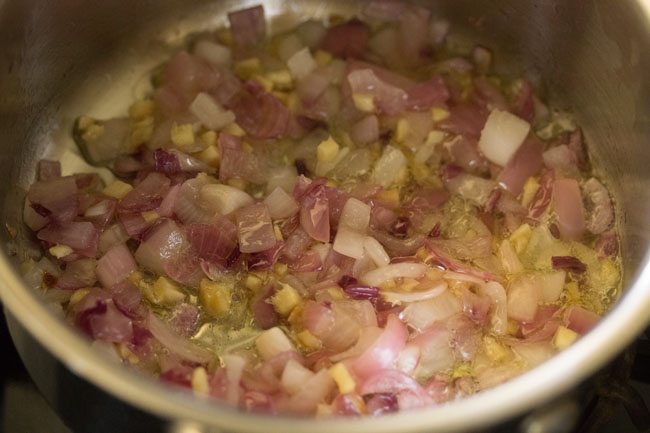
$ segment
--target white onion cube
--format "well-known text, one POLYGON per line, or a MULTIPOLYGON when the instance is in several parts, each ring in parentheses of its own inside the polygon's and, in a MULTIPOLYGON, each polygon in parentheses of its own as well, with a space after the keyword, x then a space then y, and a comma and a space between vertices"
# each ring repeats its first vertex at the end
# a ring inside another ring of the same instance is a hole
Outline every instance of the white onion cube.
POLYGON ((287 65, 293 77, 299 80, 305 77, 311 73, 317 66, 317 65, 310 52, 308 48, 304 48, 292 55, 287 62, 287 65))
POLYGON ((531 126, 528 122, 506 111, 496 109, 491 112, 483 129, 481 135, 479 142, 479 148, 488 160, 498 165, 505 166, 525 140, 530 130, 531 126))
POLYGON ((338 229, 333 245, 333 249, 337 252, 348 257, 359 259, 364 256, 364 241, 365 235, 360 233, 341 224, 338 229))
POLYGON ((256 347, 260 355, 264 360, 268 360, 281 353, 295 350, 292 343, 282 330, 276 326, 265 331, 257 337, 256 342, 255 340, 256 347))

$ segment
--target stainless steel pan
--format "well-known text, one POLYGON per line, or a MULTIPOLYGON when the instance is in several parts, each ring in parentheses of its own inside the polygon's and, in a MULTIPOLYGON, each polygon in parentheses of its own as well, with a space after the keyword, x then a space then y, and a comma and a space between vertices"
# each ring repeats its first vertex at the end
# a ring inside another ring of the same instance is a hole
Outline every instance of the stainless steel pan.
MULTIPOLYGON (((313 420, 245 414, 212 402, 195 398, 132 373, 92 347, 40 301, 38 295, 25 287, 18 271, 22 253, 29 247, 20 220, 24 190, 33 178, 36 161, 44 156, 64 158, 64 170, 74 171, 84 168, 75 155, 70 136, 72 120, 81 113, 105 117, 126 109, 127 103, 140 89, 150 68, 181 44, 186 34, 224 24, 226 11, 247 6, 251 1, 163 0, 0 0, 0 171, 5 177, 0 186, 3 223, 19 229, 16 239, 3 229, 0 259, 0 292, 18 349, 41 390, 66 419, 81 431, 153 431, 166 428, 179 432, 213 431, 218 432, 430 432, 486 429, 510 421, 509 431, 565 431, 577 408, 565 396, 592 375, 632 341, 650 321, 650 268, 647 263, 650 228, 650 51, 650 0, 441 0, 427 2, 437 15, 453 22, 458 41, 474 40, 496 49, 497 64, 507 73, 530 76, 553 105, 573 110, 584 129, 592 155, 617 198, 618 213, 624 228, 625 294, 615 308, 595 330, 566 351, 536 369, 496 389, 438 408, 362 420, 313 420)), ((360 7, 358 1, 264 1, 273 28, 282 30, 303 17, 322 17, 331 13, 351 15, 360 7)))

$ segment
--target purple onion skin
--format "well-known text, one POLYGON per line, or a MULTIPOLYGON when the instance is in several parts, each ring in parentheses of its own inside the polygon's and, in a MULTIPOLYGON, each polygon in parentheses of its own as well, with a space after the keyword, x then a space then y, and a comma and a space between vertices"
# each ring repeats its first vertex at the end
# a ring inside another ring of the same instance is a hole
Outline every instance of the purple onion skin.
POLYGON ((585 264, 575 257, 569 256, 553 256, 551 259, 553 268, 565 270, 575 274, 580 274, 584 273, 587 269, 585 264))

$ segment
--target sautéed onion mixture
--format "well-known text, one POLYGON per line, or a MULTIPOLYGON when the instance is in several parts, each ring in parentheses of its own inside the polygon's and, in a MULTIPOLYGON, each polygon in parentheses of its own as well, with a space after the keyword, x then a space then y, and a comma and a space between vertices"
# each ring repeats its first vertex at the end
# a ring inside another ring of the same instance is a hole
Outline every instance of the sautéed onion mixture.
POLYGON ((25 202, 24 220, 42 246, 43 257, 25 263, 25 279, 60 307, 67 320, 89 336, 95 346, 134 369, 250 411, 326 416, 375 415, 441 404, 493 387, 543 362, 591 330, 618 295, 621 273, 614 209, 608 190, 592 171, 581 131, 567 115, 548 109, 525 78, 512 79, 492 74, 492 52, 479 45, 461 56, 447 38, 448 25, 420 7, 406 3, 380 0, 370 2, 356 19, 331 16, 327 23, 306 20, 289 32, 268 37, 262 5, 229 13, 229 28, 199 35, 151 74, 153 89, 118 118, 98 119, 82 116, 75 122, 74 137, 89 163, 109 167, 119 179, 105 186, 96 174, 62 175, 59 162, 42 160, 25 202))

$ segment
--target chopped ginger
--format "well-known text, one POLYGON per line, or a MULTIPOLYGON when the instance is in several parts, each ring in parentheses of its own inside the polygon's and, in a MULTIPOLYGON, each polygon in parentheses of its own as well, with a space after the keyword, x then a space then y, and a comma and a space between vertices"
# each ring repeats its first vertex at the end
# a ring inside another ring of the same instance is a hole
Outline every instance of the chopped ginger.
POLYGON ((355 107, 361 111, 368 112, 374 112, 376 109, 373 95, 365 94, 353 94, 352 96, 355 107))
POLYGON ((212 281, 204 277, 199 284, 199 299, 206 312, 212 316, 217 317, 227 314, 231 306, 232 298, 233 284, 212 281))
POLYGON ((563 326, 559 326, 553 338, 553 344, 558 350, 562 350, 566 348, 575 342, 579 336, 576 332, 563 326))
POLYGON ((291 286, 285 283, 281 283, 282 288, 278 291, 275 294, 272 298, 272 303, 276 311, 283 316, 287 316, 301 301, 301 297, 295 289, 291 286))
POLYGON ((339 145, 331 136, 326 140, 322 141, 317 148, 317 157, 319 161, 328 163, 335 161, 339 152, 339 145))
POLYGON ((112 197, 118 200, 120 200, 125 196, 131 191, 133 190, 133 186, 129 184, 119 180, 115 180, 110 184, 103 189, 102 193, 107 196, 112 197))
POLYGON ((354 391, 356 387, 356 383, 352 377, 352 376, 346 367, 343 363, 339 362, 331 367, 330 366, 329 373, 336 383, 341 394, 346 394, 350 393, 354 391))

